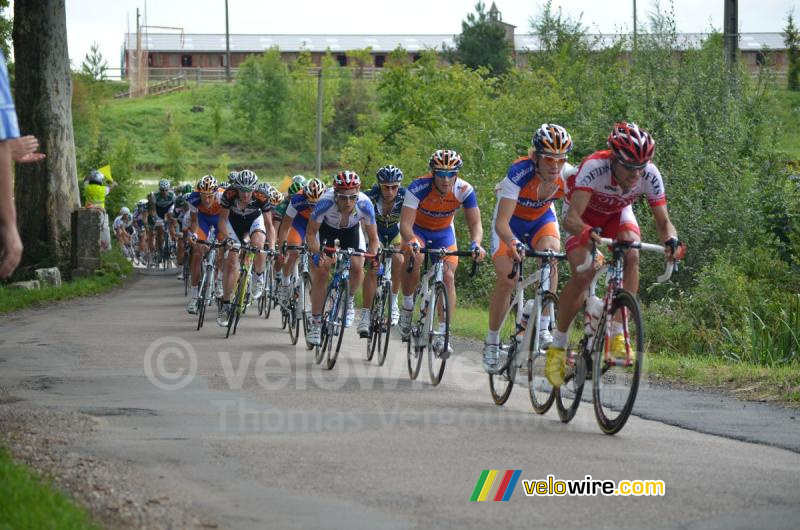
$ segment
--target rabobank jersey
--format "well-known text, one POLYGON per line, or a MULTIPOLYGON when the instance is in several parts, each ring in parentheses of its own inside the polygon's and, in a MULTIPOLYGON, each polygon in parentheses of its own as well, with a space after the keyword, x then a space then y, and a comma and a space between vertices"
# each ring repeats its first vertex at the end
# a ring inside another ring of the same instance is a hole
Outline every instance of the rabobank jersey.
POLYGON ((302 190, 292 196, 288 206, 285 211, 285 215, 292 218, 295 218, 299 215, 306 220, 310 217, 311 213, 314 208, 314 205, 308 201, 305 194, 305 190, 302 190))
POLYGON ((563 197, 565 193, 566 185, 563 175, 572 171, 572 166, 565 164, 562 169, 562 174, 556 179, 556 187, 554 191, 547 193, 540 192, 543 182, 541 178, 536 175, 536 162, 529 157, 520 157, 509 168, 506 176, 497 186, 497 200, 504 198, 513 200, 517 203, 513 215, 521 220, 531 221, 537 219, 549 209, 555 201, 563 197))
POLYGON ((406 191, 405 187, 400 187, 394 201, 388 214, 384 215, 383 206, 384 201, 378 184, 365 193, 372 200, 376 222, 379 228, 387 229, 399 224, 400 217, 405 197, 406 191))
POLYGON ((477 200, 473 187, 461 178, 457 178, 450 192, 443 196, 435 189, 432 175, 428 174, 413 181, 407 189, 403 206, 417 210, 415 221, 415 225, 423 229, 436 231, 448 228, 452 223, 456 210, 460 207, 467 209, 478 207, 477 200))
POLYGON ((187 200, 191 212, 212 216, 220 214, 221 208, 221 201, 223 190, 220 188, 216 193, 213 201, 211 207, 206 207, 203 203, 199 192, 192 192, 187 200))
POLYGON ((336 191, 332 188, 328 188, 325 192, 316 205, 312 213, 310 218, 316 222, 327 225, 335 229, 341 229, 350 228, 357 225, 363 221, 367 225, 375 225, 375 215, 373 205, 368 196, 364 192, 359 192, 355 207, 349 216, 346 220, 342 220, 342 214, 336 205, 334 196, 336 191))
POLYGON ((567 178, 567 201, 577 189, 593 193, 586 209, 601 214, 609 214, 616 213, 637 200, 640 196, 645 195, 651 207, 666 204, 665 190, 661 174, 654 164, 648 163, 645 167, 644 174, 635 187, 627 191, 623 191, 612 174, 612 153, 609 149, 596 152, 585 159, 582 163, 577 174, 567 178))

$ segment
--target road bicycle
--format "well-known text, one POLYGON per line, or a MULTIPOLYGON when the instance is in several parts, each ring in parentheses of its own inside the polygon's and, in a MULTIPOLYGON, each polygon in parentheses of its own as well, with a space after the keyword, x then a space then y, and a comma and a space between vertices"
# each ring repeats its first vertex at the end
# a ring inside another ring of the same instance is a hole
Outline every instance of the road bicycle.
POLYGON ((201 265, 202 277, 199 285, 198 304, 198 317, 197 330, 201 329, 203 325, 206 309, 211 302, 214 295, 214 282, 217 270, 216 263, 216 259, 217 249, 226 245, 215 240, 215 230, 213 226, 209 232, 208 239, 204 241, 199 240, 194 243, 209 247, 209 251, 204 255, 201 265))
POLYGON ((375 254, 370 254, 350 248, 344 249, 340 248, 336 239, 333 247, 324 247, 323 252, 336 257, 333 276, 328 286, 323 307, 321 335, 321 344, 317 347, 315 359, 318 365, 326 358, 326 368, 330 370, 335 365, 341 346, 344 333, 344 324, 348 310, 350 270, 352 257, 359 257, 374 258, 375 254), (334 349, 333 341, 337 341, 334 349))
POLYGON ((252 273, 254 258, 257 254, 271 254, 271 251, 258 248, 249 244, 249 240, 245 239, 244 244, 240 245, 234 245, 231 250, 239 253, 239 275, 230 308, 231 312, 228 318, 226 334, 227 339, 230 335, 232 330, 235 335, 241 315, 245 314, 246 310, 250 303, 251 294, 252 273))
MULTIPOLYGON (((407 362, 410 379, 416 379, 420 370, 422 358, 427 350, 430 379, 433 385, 438 385, 442 378, 449 354, 450 327, 450 312, 447 291, 444 281, 444 258, 448 256, 473 257, 473 262, 470 276, 474 276, 477 269, 477 260, 478 250, 468 251, 452 251, 445 248, 426 248, 418 250, 425 255, 422 277, 413 294, 414 304, 410 334, 402 339, 407 343, 407 362), (428 268, 429 258, 438 258, 432 267, 428 268)), ((407 272, 414 268, 414 258, 412 253, 407 272)))
MULTIPOLYGON (((287 307, 282 309, 282 314, 289 331, 291 342, 294 346, 298 342, 301 322, 304 335, 307 339, 309 320, 311 316, 311 303, 310 296, 312 280, 309 271, 307 245, 289 245, 283 244, 284 256, 286 251, 299 251, 298 259, 294 263, 290 285, 290 290, 287 307)), ((308 350, 314 349, 312 345, 306 339, 306 346, 308 350)))
POLYGON ((533 257, 541 260, 541 266, 526 278, 523 273, 523 263, 514 262, 508 278, 516 278, 514 290, 511 296, 509 305, 505 312, 500 329, 499 359, 501 363, 496 372, 489 375, 490 391, 496 405, 504 405, 509 397, 513 388, 517 370, 527 364, 529 394, 532 406, 537 413, 543 414, 551 407, 554 397, 554 391, 544 393, 540 392, 541 382, 536 380, 536 371, 531 368, 535 357, 534 353, 542 350, 541 337, 542 333, 541 324, 543 314, 549 315, 547 331, 551 332, 555 324, 558 301, 557 295, 549 290, 552 271, 558 262, 566 259, 566 255, 551 250, 543 251, 532 250, 520 244, 517 249, 523 257, 533 257), (530 287, 534 288, 534 297, 526 302, 525 290, 530 287))
POLYGON ((377 280, 377 288, 373 297, 371 308, 369 329, 367 338, 366 355, 367 361, 371 361, 377 350, 378 354, 377 362, 379 366, 383 366, 387 355, 392 322, 392 305, 391 301, 392 289, 392 276, 391 276, 393 256, 401 251, 393 248, 382 248, 379 252, 374 266, 378 267, 377 280))
MULTIPOLYGON (((612 254, 611 261, 598 268, 588 289, 584 303, 583 322, 574 319, 568 336, 563 383, 554 389, 556 406, 560 420, 566 423, 574 417, 580 403, 586 381, 591 379, 595 417, 602 431, 607 434, 615 434, 623 428, 632 411, 639 386, 644 353, 644 331, 640 308, 636 296, 623 288, 624 258, 627 250, 636 249, 664 254, 665 250, 663 245, 601 238, 600 244, 610 247, 612 254), (595 295, 599 281, 606 278, 605 293, 601 301, 595 295)), ((595 263, 598 254, 596 243, 584 263, 577 267, 577 272, 584 272, 595 263)), ((546 353, 541 352, 538 366, 542 392, 549 386, 541 368, 547 369, 546 353)), ((656 279, 657 283, 666 283, 677 268, 677 262, 668 260, 665 272, 656 279)))

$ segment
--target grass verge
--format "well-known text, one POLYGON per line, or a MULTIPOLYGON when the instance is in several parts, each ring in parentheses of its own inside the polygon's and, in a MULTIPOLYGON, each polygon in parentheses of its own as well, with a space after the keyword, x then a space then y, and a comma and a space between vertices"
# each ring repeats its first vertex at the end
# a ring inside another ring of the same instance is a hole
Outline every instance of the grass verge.
POLYGON ((64 283, 59 287, 46 286, 36 290, 14 289, 0 286, 0 314, 6 313, 61 300, 65 300, 83 296, 100 294, 120 284, 125 276, 129 275, 132 270, 131 264, 124 258, 119 249, 115 247, 109 252, 103 254, 102 259, 103 264, 93 277, 79 278, 64 283))
MULTIPOLYGON (((747 362, 738 362, 709 355, 691 355, 675 353, 651 352, 645 359, 645 374, 653 380, 721 390, 741 399, 760 401, 778 402, 794 406, 800 406, 800 364, 795 363, 774 367, 769 367, 747 362)), ((463 307, 459 306, 451 323, 451 332, 457 336, 481 341, 485 340, 488 324, 488 313, 485 307, 463 307)))
POLYGON ((0 528, 14 529, 18 528, 43 529, 49 528, 66 529, 95 529, 100 527, 92 523, 86 511, 75 504, 50 484, 42 480, 25 466, 14 462, 5 449, 0 447, 0 521, 0 528))

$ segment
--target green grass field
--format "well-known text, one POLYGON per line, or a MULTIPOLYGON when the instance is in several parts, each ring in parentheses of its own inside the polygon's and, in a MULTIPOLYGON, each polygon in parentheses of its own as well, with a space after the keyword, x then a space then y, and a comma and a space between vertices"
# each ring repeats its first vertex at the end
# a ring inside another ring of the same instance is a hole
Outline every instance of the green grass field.
POLYGON ((25 466, 14 462, 4 448, 0 448, 0 529, 57 529, 62 530, 95 529, 100 527, 93 524, 85 510, 77 506, 64 495, 47 482, 41 479, 25 466))
POLYGON ((788 159, 796 162, 800 160, 800 92, 791 92, 785 89, 780 90, 776 90, 775 94, 780 110, 779 116, 781 121, 780 126, 781 134, 778 140, 778 149, 786 154, 788 159))
POLYGON ((103 266, 95 276, 75 279, 64 283, 59 287, 46 286, 36 290, 30 290, 14 289, 0 286, 0 314, 11 312, 56 301, 64 300, 84 296, 100 294, 122 283, 122 275, 130 275, 132 268, 130 262, 124 258, 119 250, 115 248, 103 255, 103 266), (121 275, 112 272, 109 265, 113 263, 119 264, 121 275))

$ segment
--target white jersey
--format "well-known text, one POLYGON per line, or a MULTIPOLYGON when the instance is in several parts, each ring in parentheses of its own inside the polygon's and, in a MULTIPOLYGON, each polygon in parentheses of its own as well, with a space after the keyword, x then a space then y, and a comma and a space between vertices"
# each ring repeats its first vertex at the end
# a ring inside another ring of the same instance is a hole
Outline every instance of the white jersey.
POLYGON ((359 225, 362 221, 367 225, 375 225, 375 217, 374 208, 372 202, 365 193, 359 192, 355 207, 348 219, 343 220, 342 215, 335 202, 335 190, 332 188, 328 188, 319 200, 311 214, 311 219, 321 224, 325 224, 335 229, 344 229, 359 225))
POLYGON ((132 225, 133 220, 132 216, 129 216, 129 220, 127 223, 123 220, 123 216, 120 215, 115 218, 112 225, 114 231, 121 229, 126 229, 132 225))

